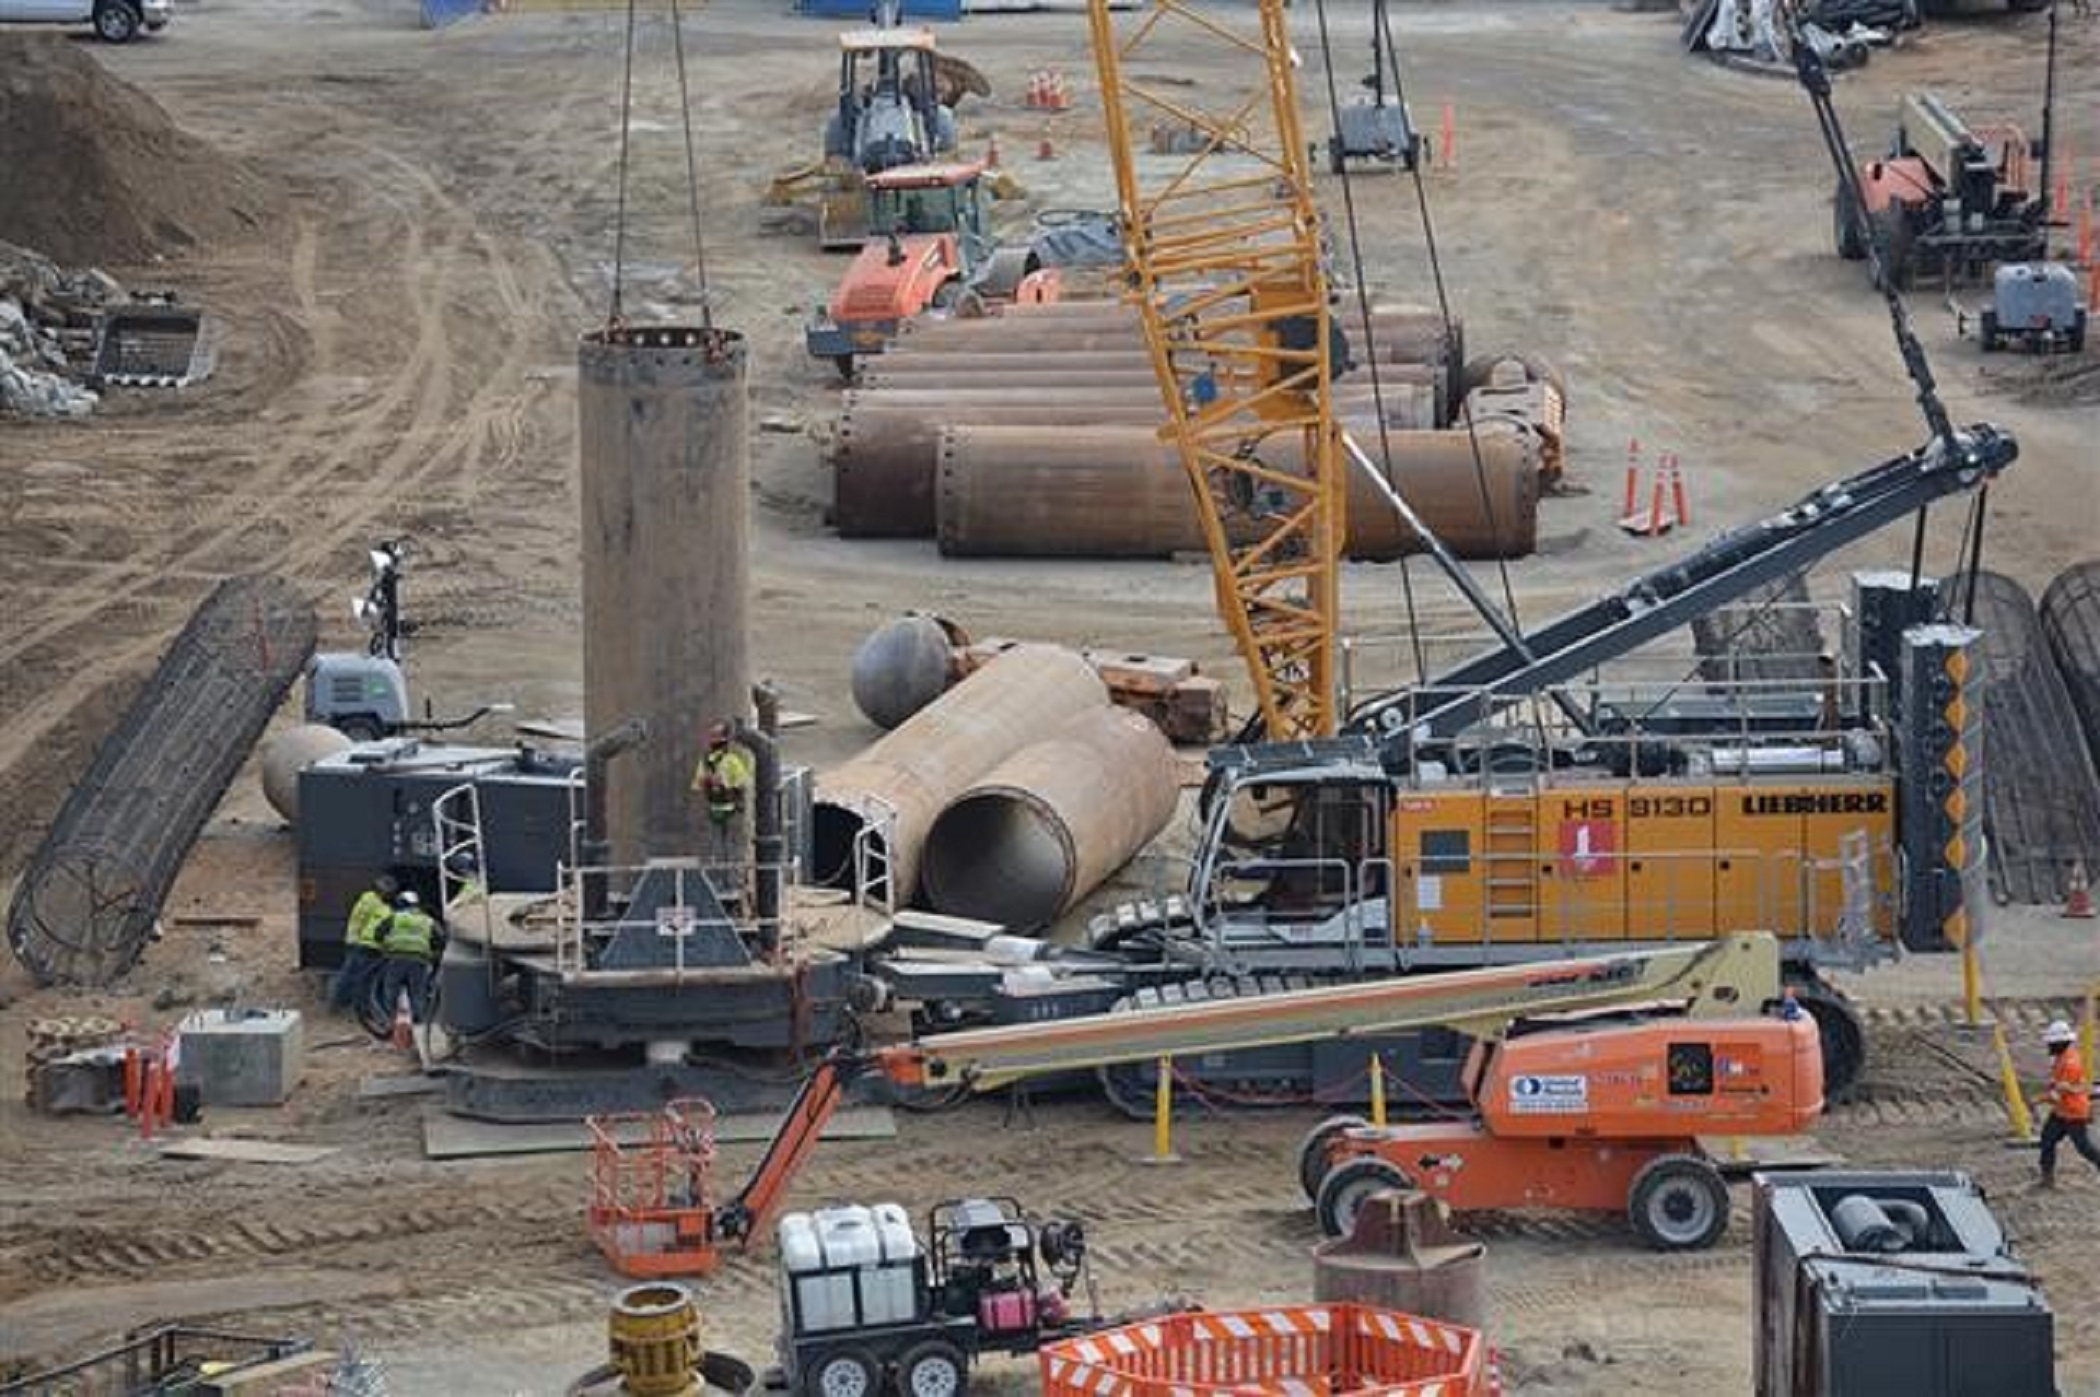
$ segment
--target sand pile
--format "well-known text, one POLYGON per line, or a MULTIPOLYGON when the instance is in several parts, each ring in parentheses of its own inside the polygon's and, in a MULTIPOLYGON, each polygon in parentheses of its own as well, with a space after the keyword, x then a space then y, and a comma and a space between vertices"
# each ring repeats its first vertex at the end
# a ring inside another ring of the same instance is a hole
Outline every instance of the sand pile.
POLYGON ((262 224, 278 209, 278 195, 252 168, 182 130, 151 96, 106 71, 85 45, 56 34, 0 32, 0 170, 5 172, 5 198, 0 198, 0 238, 28 246, 66 264, 137 264, 237 236, 262 224))

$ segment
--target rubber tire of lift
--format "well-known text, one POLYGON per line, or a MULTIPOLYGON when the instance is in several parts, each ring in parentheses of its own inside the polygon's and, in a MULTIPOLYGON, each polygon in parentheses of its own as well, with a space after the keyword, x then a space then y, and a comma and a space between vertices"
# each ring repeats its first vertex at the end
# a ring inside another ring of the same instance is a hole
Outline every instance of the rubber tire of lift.
POLYGON ((899 1397, 964 1397, 968 1384, 968 1362, 960 1348, 946 1340, 928 1339, 908 1350, 898 1364, 897 1385, 899 1397), (932 1386, 921 1386, 922 1378, 932 1379, 932 1386))
POLYGON ((1389 1189, 1405 1190, 1412 1187, 1412 1180, 1397 1166, 1381 1158, 1359 1158, 1336 1167, 1322 1180, 1315 1206, 1323 1236, 1342 1237, 1351 1234, 1360 1207, 1374 1193, 1389 1189))
POLYGON ((1823 1053, 1824 1093, 1827 1101, 1845 1100, 1862 1075, 1866 1060, 1865 1027, 1847 999, 1821 980, 1790 980, 1786 984, 1795 991, 1797 1003, 1816 1020, 1823 1053))
POLYGON ((1865 258, 1866 250, 1856 213, 1857 205, 1847 182, 1841 181, 1837 187, 1833 203, 1833 231, 1835 250, 1840 258, 1847 261, 1859 261, 1865 258))
POLYGON ((882 1370, 873 1358, 857 1348, 843 1347, 821 1352, 801 1374, 801 1391, 805 1397, 878 1397, 882 1389, 882 1370), (859 1381, 858 1389, 851 1386, 834 1389, 824 1380, 835 1368, 849 1381, 857 1373, 859 1381))
POLYGON ((1671 1154, 1653 1159, 1638 1172, 1629 1193, 1628 1214, 1635 1231, 1655 1249, 1663 1251, 1686 1251, 1710 1248, 1727 1230, 1731 1209, 1728 1188, 1718 1169, 1707 1159, 1692 1154, 1671 1154), (1654 1215, 1671 1197, 1685 1197, 1687 1189, 1694 1198, 1703 1193, 1704 1225, 1692 1234, 1673 1235, 1659 1228, 1654 1215))
POLYGON ((1364 1117, 1352 1114, 1342 1114, 1325 1118, 1304 1137, 1298 1152, 1298 1174, 1301 1187, 1308 1202, 1317 1203, 1321 1185, 1329 1171, 1328 1151, 1332 1141, 1348 1130, 1368 1127, 1369 1123, 1364 1117))

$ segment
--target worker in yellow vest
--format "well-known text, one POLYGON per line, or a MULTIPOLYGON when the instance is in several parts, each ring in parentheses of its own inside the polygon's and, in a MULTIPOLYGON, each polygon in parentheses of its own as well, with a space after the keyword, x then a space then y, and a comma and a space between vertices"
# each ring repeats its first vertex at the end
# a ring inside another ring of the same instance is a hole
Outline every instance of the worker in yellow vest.
POLYGON ((731 727, 726 723, 718 723, 710 729, 707 748, 694 784, 704 794, 711 819, 718 825, 727 825, 747 806, 756 768, 750 755, 732 741, 731 727))
POLYGON ((343 961, 332 985, 331 1002, 334 1008, 355 1011, 370 990, 382 960, 378 937, 379 929, 391 914, 400 891, 396 880, 391 874, 382 874, 355 900, 347 921, 343 961))
POLYGON ((423 1022, 431 974, 442 950, 442 933, 437 920, 421 907, 419 895, 411 889, 400 893, 391 916, 381 926, 380 943, 384 958, 380 998, 390 1015, 405 992, 413 1021, 423 1022))

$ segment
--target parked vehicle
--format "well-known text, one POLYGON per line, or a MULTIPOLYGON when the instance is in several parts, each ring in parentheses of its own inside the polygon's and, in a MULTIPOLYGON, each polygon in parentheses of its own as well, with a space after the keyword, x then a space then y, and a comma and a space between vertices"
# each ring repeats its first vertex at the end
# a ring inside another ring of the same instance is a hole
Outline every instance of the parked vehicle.
POLYGON ((128 43, 142 31, 157 32, 165 28, 173 15, 173 0, 0 0, 0 23, 92 24, 99 38, 112 43, 128 43))

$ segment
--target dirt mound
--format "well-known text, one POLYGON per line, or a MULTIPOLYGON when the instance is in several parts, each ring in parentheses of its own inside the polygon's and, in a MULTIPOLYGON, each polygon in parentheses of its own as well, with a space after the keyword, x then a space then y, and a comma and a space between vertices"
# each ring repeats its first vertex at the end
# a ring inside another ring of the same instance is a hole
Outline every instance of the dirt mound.
POLYGON ((179 128, 164 108, 143 91, 106 71, 83 44, 55 34, 0 34, 0 170, 6 171, 7 198, 0 200, 0 239, 21 243, 66 263, 137 264, 240 234, 261 224, 277 208, 278 196, 254 170, 179 128))

